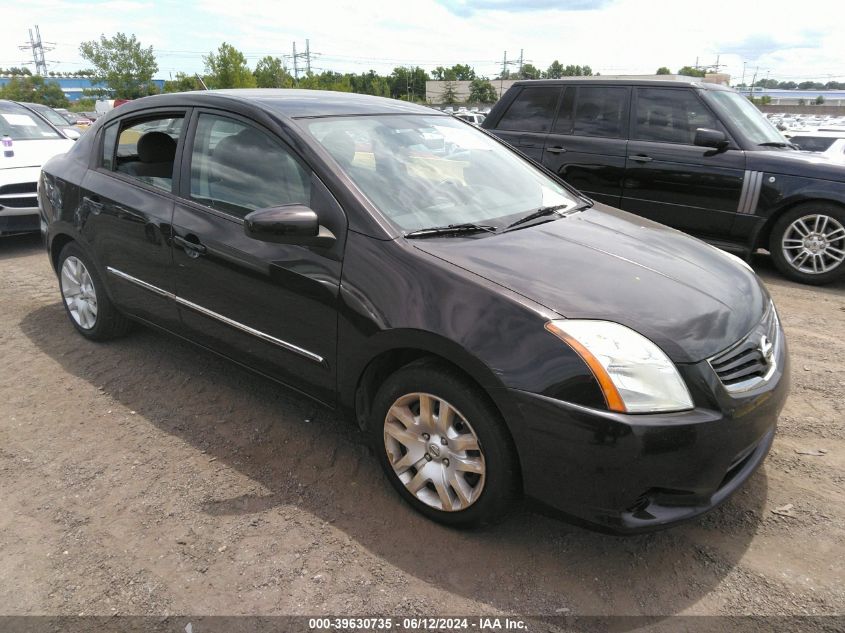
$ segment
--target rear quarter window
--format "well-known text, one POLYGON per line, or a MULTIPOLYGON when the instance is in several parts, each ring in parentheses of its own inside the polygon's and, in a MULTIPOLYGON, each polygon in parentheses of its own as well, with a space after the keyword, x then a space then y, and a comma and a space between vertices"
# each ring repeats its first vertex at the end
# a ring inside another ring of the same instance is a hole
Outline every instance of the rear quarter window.
POLYGON ((496 129, 533 132, 549 132, 553 121, 561 88, 557 87, 529 87, 522 90, 500 120, 496 129))

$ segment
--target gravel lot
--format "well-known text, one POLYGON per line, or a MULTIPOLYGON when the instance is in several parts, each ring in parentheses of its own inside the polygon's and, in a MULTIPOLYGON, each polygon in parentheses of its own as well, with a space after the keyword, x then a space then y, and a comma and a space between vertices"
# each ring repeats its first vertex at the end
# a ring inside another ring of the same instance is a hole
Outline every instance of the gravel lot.
POLYGON ((353 427, 270 382, 168 336, 140 328, 126 339, 104 344, 90 343, 74 333, 60 305, 57 284, 37 236, 0 238, 0 614, 302 614, 363 615, 386 614, 656 615, 685 614, 845 614, 845 283, 825 288, 802 287, 779 278, 765 256, 754 262, 778 303, 791 348, 794 381, 772 453, 763 467, 729 503, 699 521, 660 533, 624 539, 589 532, 524 508, 500 526, 481 532, 456 532, 428 522, 406 507, 385 480, 353 427))

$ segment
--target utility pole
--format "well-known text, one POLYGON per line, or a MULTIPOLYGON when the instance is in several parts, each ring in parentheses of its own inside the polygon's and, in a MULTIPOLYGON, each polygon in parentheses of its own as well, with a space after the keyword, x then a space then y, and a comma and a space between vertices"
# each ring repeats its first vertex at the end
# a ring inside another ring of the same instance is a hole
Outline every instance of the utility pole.
POLYGON ((51 42, 46 46, 42 43, 39 26, 35 24, 35 33, 33 36, 33 30, 29 28, 29 40, 26 44, 19 46, 19 50, 31 50, 36 72, 35 74, 43 76, 47 75, 47 67, 44 55, 44 51, 51 51, 55 48, 51 42))
POLYGON ((523 49, 520 49, 519 66, 519 74, 521 79, 522 74, 524 58, 523 60, 523 49))
POLYGON ((295 40, 292 44, 292 56, 294 72, 295 81, 298 82, 298 69, 297 62, 298 56, 296 52, 296 45, 295 40))
POLYGON ((307 75, 311 76, 311 68, 310 45, 310 40, 306 38, 306 50, 305 54, 306 60, 306 71, 307 75))
POLYGON ((743 61, 743 65, 742 82, 743 87, 745 87, 745 83, 746 69, 747 62, 745 61, 743 61))

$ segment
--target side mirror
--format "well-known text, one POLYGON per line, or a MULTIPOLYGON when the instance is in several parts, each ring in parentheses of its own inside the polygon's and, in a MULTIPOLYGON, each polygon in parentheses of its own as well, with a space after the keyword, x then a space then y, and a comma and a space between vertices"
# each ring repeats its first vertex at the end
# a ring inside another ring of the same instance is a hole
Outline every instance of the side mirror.
POLYGON ((703 128, 697 128, 694 139, 694 145, 704 147, 714 148, 716 152, 705 154, 710 155, 727 150, 730 144, 725 134, 718 130, 703 128))
POLYGON ((69 127, 62 130, 62 131, 67 138, 75 141, 81 137, 81 132, 75 128, 69 127))
POLYGON ((328 228, 320 225, 317 213, 305 205, 294 204, 262 209, 251 212, 244 219, 244 231, 247 236, 254 239, 266 242, 320 247, 327 248, 334 244, 336 239, 334 235, 328 228))

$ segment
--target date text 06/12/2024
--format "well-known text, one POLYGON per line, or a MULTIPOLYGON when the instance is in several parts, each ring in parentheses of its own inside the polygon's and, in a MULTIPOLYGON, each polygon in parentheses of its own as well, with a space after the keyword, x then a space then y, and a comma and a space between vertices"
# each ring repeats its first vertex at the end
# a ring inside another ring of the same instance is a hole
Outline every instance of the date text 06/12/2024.
POLYGON ((481 631, 508 630, 528 630, 527 626, 523 620, 509 617, 475 617, 471 618, 463 617, 450 618, 432 617, 406 617, 402 618, 380 617, 335 617, 309 618, 309 630, 314 631, 350 630, 379 631, 401 630, 406 631, 476 630, 481 631))

